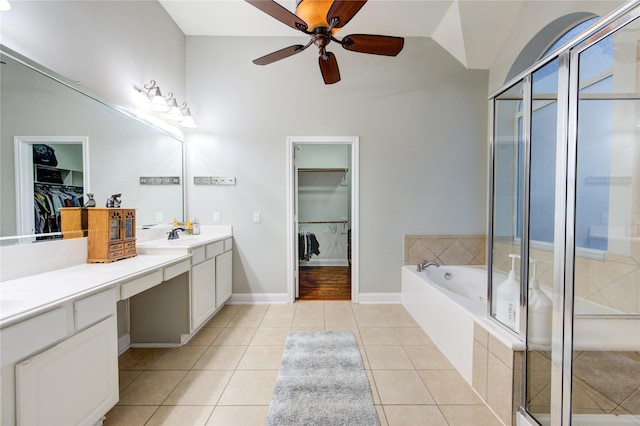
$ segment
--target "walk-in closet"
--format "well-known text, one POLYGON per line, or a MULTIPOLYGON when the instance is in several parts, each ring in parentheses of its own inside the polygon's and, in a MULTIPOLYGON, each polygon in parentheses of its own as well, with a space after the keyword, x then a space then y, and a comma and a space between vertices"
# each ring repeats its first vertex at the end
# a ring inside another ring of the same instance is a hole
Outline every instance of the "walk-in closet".
POLYGON ((298 250, 298 300, 351 300, 351 206, 351 177, 349 167, 351 163, 351 149, 349 145, 341 144, 296 144, 295 151, 297 178, 297 200, 298 222, 297 244, 298 250))

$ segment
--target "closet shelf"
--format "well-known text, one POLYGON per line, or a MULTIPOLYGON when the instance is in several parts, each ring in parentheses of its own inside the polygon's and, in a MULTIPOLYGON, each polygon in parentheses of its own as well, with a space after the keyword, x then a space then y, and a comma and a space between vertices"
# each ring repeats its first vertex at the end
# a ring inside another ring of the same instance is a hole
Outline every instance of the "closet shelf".
POLYGON ((348 168, 300 168, 299 167, 298 172, 337 172, 344 173, 348 172, 348 168))
POLYGON ((323 221, 300 221, 297 223, 302 224, 338 224, 343 223, 341 224, 346 224, 349 222, 346 220, 333 221, 331 220, 327 220, 323 221))

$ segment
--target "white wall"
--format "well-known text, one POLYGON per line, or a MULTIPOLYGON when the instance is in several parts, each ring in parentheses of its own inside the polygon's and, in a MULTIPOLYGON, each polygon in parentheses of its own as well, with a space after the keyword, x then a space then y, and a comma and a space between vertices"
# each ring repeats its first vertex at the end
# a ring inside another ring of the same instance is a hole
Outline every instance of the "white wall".
MULTIPOLYGON (((550 1, 533 1, 525 3, 517 23, 514 27, 516 29, 506 43, 499 52, 490 69, 489 78, 489 92, 493 93, 506 83, 507 76, 515 60, 529 42, 540 31, 559 17, 579 12, 585 12, 604 17, 618 7, 627 2, 619 0, 595 0, 591 1, 577 0, 566 0, 560 1, 552 0, 550 1)), ((534 46, 541 54, 550 46, 546 45, 534 46)), ((558 28, 558 36, 563 32, 558 28)))
POLYGON ((185 36, 158 2, 152 1, 11 1, 11 10, 0 13, 0 43, 69 79, 75 81, 91 91, 118 105, 132 109, 136 107, 138 99, 133 85, 141 86, 152 79, 156 80, 165 93, 172 90, 179 101, 185 99, 185 36))
POLYGON ((338 59, 343 81, 331 86, 324 86, 318 67, 317 53, 311 50, 265 67, 253 65, 252 59, 286 46, 299 43, 301 38, 208 37, 187 37, 187 94, 198 115, 200 127, 186 138, 188 216, 199 217, 203 224, 212 223, 214 211, 221 211, 223 224, 233 224, 237 253, 234 263, 234 293, 286 293, 286 136, 360 136, 361 293, 399 292, 403 234, 477 234, 486 232, 487 95, 487 72, 465 69, 431 39, 409 38, 399 57, 391 58, 359 54, 331 46, 338 59), (233 187, 196 187, 190 184, 194 175, 237 176, 237 185, 233 187), (252 223, 252 211, 262 211, 262 224, 252 223))

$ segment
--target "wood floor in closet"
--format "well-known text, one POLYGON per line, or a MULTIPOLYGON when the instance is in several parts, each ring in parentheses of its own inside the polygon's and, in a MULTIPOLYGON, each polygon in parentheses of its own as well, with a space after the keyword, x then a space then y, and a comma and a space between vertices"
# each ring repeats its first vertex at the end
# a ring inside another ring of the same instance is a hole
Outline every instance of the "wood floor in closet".
POLYGON ((313 267, 301 267, 299 270, 299 300, 351 300, 351 272, 349 266, 315 266, 313 267))

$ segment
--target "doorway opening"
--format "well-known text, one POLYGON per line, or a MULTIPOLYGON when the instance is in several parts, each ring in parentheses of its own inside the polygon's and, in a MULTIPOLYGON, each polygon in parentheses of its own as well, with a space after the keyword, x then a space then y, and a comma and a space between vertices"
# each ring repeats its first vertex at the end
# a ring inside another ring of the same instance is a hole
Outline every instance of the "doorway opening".
POLYGON ((291 304, 296 300, 349 300, 356 303, 359 290, 358 266, 358 137, 289 137, 287 141, 288 169, 288 291, 291 304))
POLYGON ((60 207, 82 207, 84 192, 89 193, 89 157, 87 136, 16 136, 13 141, 16 160, 16 202, 17 234, 26 238, 23 242, 62 238, 60 223, 60 207))

